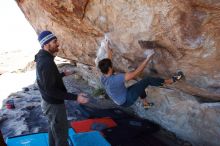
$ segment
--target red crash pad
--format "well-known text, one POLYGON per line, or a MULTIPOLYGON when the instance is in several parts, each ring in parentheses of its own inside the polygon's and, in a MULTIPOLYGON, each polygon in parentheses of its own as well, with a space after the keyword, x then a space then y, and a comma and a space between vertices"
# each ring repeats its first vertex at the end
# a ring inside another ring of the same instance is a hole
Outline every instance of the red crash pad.
POLYGON ((101 124, 106 126, 106 128, 116 127, 117 125, 114 120, 108 117, 102 117, 104 118, 100 118, 90 119, 84 120, 71 122, 71 125, 73 129, 74 129, 76 133, 83 132, 93 131, 92 126, 95 124, 101 124))

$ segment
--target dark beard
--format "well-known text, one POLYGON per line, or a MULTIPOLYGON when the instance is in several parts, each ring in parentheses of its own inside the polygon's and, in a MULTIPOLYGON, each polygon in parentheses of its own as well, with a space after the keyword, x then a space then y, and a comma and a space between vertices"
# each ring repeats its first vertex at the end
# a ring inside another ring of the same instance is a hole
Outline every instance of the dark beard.
POLYGON ((49 51, 53 56, 57 56, 56 55, 58 51, 58 49, 54 50, 56 49, 53 48, 49 49, 49 51))

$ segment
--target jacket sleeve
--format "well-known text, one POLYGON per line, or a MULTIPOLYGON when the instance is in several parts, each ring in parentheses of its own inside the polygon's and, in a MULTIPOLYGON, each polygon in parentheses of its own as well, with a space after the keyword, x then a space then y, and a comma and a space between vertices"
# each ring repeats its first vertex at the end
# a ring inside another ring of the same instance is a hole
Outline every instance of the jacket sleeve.
POLYGON ((63 78, 65 75, 65 73, 63 72, 60 73, 61 78, 63 78))
POLYGON ((56 99, 61 100, 76 100, 77 98, 77 94, 75 94, 69 93, 63 90, 58 88, 56 84, 56 79, 57 79, 56 75, 55 71, 56 72, 54 68, 53 69, 53 65, 47 65, 47 66, 42 72, 42 81, 47 95, 56 99))

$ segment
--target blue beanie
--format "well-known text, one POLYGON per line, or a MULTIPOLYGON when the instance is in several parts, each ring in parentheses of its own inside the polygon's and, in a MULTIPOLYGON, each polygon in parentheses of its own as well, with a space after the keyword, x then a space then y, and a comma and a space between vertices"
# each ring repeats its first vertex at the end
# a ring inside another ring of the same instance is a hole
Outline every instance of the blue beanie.
POLYGON ((46 44, 50 42, 51 40, 56 39, 58 38, 51 32, 49 31, 44 31, 40 33, 38 37, 38 40, 42 48, 45 44, 46 44))

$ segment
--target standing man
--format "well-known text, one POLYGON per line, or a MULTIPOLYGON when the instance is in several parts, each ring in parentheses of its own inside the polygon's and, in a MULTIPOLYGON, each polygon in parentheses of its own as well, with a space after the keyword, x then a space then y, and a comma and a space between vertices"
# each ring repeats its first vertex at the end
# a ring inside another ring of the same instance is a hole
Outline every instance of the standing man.
POLYGON ((128 87, 125 86, 125 82, 133 79, 139 75, 141 73, 142 73, 145 67, 148 63, 151 58, 154 54, 154 50, 149 50, 146 58, 134 71, 123 73, 119 73, 115 74, 114 71, 112 63, 112 51, 109 47, 108 52, 108 58, 102 59, 104 60, 99 61, 98 66, 101 71, 103 75, 101 77, 101 82, 103 85, 109 97, 118 105, 126 107, 133 105, 138 98, 139 97, 142 99, 144 108, 148 109, 150 107, 154 104, 152 103, 147 102, 145 90, 149 85, 154 86, 162 86, 165 84, 171 84, 176 81, 181 79, 183 76, 182 72, 179 72, 177 76, 173 76, 173 77, 169 79, 155 78, 151 77, 147 77, 128 87))
POLYGON ((67 120, 66 108, 65 107, 64 100, 77 100, 78 103, 83 104, 87 103, 88 99, 84 93, 77 94, 68 93, 64 85, 62 78, 66 75, 70 75, 70 73, 68 72, 59 73, 58 69, 54 61, 55 54, 59 51, 58 46, 59 48, 59 44, 57 38, 52 32, 48 31, 44 31, 39 34, 38 39, 42 48, 36 55, 35 58, 36 65, 37 83, 39 87, 40 92, 42 96, 42 102, 41 104, 43 112, 48 119, 49 125, 49 146, 68 146, 68 132, 69 124, 67 120))

